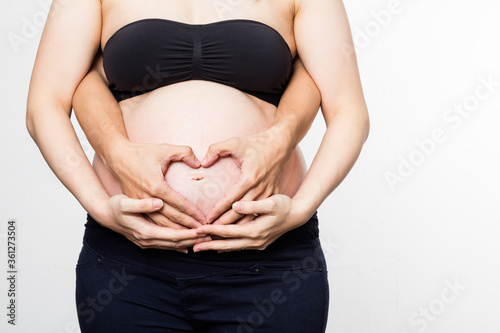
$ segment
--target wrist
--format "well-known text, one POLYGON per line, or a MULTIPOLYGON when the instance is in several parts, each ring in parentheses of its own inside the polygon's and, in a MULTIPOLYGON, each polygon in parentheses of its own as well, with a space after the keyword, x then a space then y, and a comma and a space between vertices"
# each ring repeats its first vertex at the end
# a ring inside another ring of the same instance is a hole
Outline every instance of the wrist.
POLYGON ((106 195, 94 200, 87 210, 88 214, 94 219, 102 225, 107 225, 110 220, 112 219, 112 215, 109 208, 109 203, 110 196, 106 195))
POLYGON ((308 221, 317 209, 316 205, 307 198, 293 197, 292 202, 291 209, 289 215, 293 221, 298 221, 296 222, 300 224, 297 227, 302 225, 308 221))
POLYGON ((282 119, 272 125, 269 131, 273 139, 272 144, 276 146, 280 151, 284 152, 288 157, 298 144, 296 136, 296 125, 292 119, 282 119))
POLYGON ((122 162, 123 157, 127 155, 127 154, 132 148, 132 143, 125 137, 118 137, 111 141, 110 141, 106 148, 106 151, 103 152, 102 158, 105 165, 108 169, 113 169, 119 166, 122 162))

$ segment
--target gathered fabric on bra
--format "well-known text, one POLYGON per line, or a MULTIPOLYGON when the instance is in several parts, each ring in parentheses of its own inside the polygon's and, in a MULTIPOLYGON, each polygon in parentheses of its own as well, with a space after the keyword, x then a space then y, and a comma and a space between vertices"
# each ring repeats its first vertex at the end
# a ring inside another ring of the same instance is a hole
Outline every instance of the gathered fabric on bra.
POLYGON ((150 18, 132 22, 122 27, 109 38, 103 50, 103 67, 109 82, 109 87, 118 102, 171 84, 192 80, 204 80, 223 84, 237 89, 277 106, 290 78, 293 61, 289 46, 279 32, 264 23, 246 19, 237 19, 221 21, 205 24, 190 24, 164 19, 150 18))

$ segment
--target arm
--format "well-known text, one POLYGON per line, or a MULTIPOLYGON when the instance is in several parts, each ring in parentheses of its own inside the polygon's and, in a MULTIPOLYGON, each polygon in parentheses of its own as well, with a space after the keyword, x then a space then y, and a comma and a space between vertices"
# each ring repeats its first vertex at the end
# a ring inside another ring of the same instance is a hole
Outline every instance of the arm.
POLYGON ((322 97, 321 106, 327 129, 320 146, 303 183, 293 198, 300 217, 309 217, 345 178, 355 163, 368 136, 370 126, 368 112, 363 94, 355 53, 345 54, 341 48, 346 45, 354 49, 348 20, 342 0, 297 0, 298 10, 295 20, 295 33, 298 49, 303 59, 305 66, 318 86, 322 97))
POLYGON ((63 1, 55 0, 52 5, 40 43, 31 79, 27 103, 26 125, 30 134, 38 146, 43 156, 55 174, 91 215, 106 226, 124 234, 139 245, 144 246, 153 243, 159 247, 170 248, 192 244, 199 238, 189 230, 157 230, 149 226, 147 222, 135 213, 156 210, 154 201, 136 201, 118 196, 110 199, 94 172, 81 147, 70 121, 72 96, 77 86, 89 68, 99 45, 101 28, 101 5, 99 0, 85 0, 63 1), (173 236, 184 242, 170 242, 173 236), (119 218, 123 225, 115 223, 119 218), (137 232, 137 224, 143 227, 137 232), (150 239, 146 239, 145 235, 150 235, 150 239))
POLYGON ((155 197, 162 199, 165 203, 160 211, 148 215, 158 225, 176 228, 184 226, 193 228, 199 226, 201 222, 205 220, 203 213, 193 204, 169 187, 165 180, 164 176, 169 162, 182 160, 190 166, 197 169, 200 165, 191 148, 186 146, 176 146, 165 144, 138 144, 129 141, 126 132, 120 107, 108 88, 102 64, 102 56, 98 55, 90 71, 79 85, 73 97, 73 107, 79 123, 96 153, 119 182, 123 193, 130 197, 139 199, 155 197))
POLYGON ((293 198, 297 213, 300 218, 308 218, 345 178, 355 163, 368 136, 369 130, 369 117, 362 89, 355 53, 347 54, 341 51, 344 44, 354 49, 348 20, 342 0, 296 0, 298 9, 295 19, 295 33, 298 50, 302 57, 305 65, 319 89, 322 96, 321 107, 327 129, 321 144, 303 183, 293 198))
POLYGON ((222 236, 230 239, 212 241, 195 245, 195 251, 210 250, 229 251, 243 248, 250 249, 263 249, 284 233, 305 223, 319 206, 347 175, 358 157, 369 132, 369 118, 362 91, 355 54, 345 55, 341 49, 341 45, 353 46, 347 17, 341 0, 296 0, 295 34, 298 50, 304 65, 319 88, 322 97, 321 106, 327 129, 319 149, 303 182, 293 198, 282 195, 276 195, 264 200, 253 202, 236 202, 233 207, 242 214, 258 213, 262 214, 250 223, 226 226, 208 225, 198 228, 199 232, 222 236))
POLYGON ((318 111, 321 96, 314 82, 298 58, 294 64, 292 77, 286 90, 283 95, 276 112, 274 123, 269 129, 261 133, 244 137, 233 138, 210 146, 207 153, 206 160, 202 161, 202 166, 206 167, 211 165, 218 157, 232 155, 241 165, 242 175, 231 191, 224 196, 207 216, 207 221, 211 222, 218 218, 215 224, 231 224, 242 216, 233 209, 228 210, 236 200, 249 201, 263 199, 279 192, 279 182, 284 164, 298 144, 307 133, 318 111))
POLYGON ((66 2, 54 1, 43 32, 34 66, 28 95, 26 121, 28 130, 52 170, 61 181, 90 213, 97 217, 103 216, 106 209, 102 203, 107 201, 107 195, 88 162, 70 122, 71 106, 71 100, 74 90, 88 68, 97 49, 100 37, 100 2, 97 0, 83 1, 66 2), (80 184, 89 184, 86 188, 80 184))
MULTIPOLYGON (((80 124, 96 152, 119 181, 125 194, 135 198, 156 197, 166 202, 162 211, 163 216, 156 215, 152 218, 159 225, 172 226, 176 223, 189 227, 196 227, 200 224, 193 220, 193 216, 199 221, 201 212, 184 198, 170 190, 164 179, 165 161, 171 156, 177 159, 182 159, 193 167, 196 159, 190 148, 167 145, 149 145, 132 143, 128 140, 120 108, 107 86, 100 58, 78 87, 73 100, 73 105, 80 124)), ((214 163, 219 156, 233 155, 242 164, 242 176, 232 192, 226 195, 206 219, 212 221, 230 208, 233 202, 245 196, 245 201, 263 198, 278 192, 278 181, 282 166, 298 143, 305 135, 316 115, 319 105, 320 97, 317 88, 300 61, 296 61, 292 78, 282 98, 277 111, 273 127, 266 131, 252 136, 232 139, 210 146, 202 166, 207 167, 214 163)), ((231 223, 242 216, 231 210, 224 217, 221 223, 231 223)))
POLYGON ((298 57, 294 64, 293 75, 287 88, 284 93, 277 110, 273 127, 276 132, 275 139, 284 138, 281 148, 285 148, 288 156, 297 146, 307 133, 315 118, 319 109, 321 98, 319 90, 311 77, 304 67, 301 60, 298 57))

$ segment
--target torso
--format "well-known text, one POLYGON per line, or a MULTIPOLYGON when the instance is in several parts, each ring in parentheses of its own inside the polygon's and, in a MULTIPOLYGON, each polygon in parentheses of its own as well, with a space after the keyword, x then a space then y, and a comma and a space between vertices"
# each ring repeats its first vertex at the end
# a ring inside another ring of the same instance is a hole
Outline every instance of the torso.
MULTIPOLYGON (((147 93, 121 101, 120 105, 129 138, 132 142, 153 143, 165 143, 191 146, 197 157, 201 160, 210 144, 234 137, 258 133, 263 131, 271 126, 277 110, 275 106, 239 90, 219 83, 197 80, 190 80, 159 88, 147 93)), ((264 23, 279 32, 290 48, 294 56, 296 52, 293 37, 293 15, 290 0, 271 1, 267 0, 222 0, 201 2, 188 0, 158 1, 149 0, 144 2, 115 0, 102 0, 103 12, 102 47, 106 45, 107 40, 120 28, 129 23, 146 18, 159 18, 192 24, 200 24, 235 19, 248 19, 264 23)), ((165 177, 169 185, 199 207, 204 213, 208 212, 236 181, 240 175, 240 170, 230 157, 219 159, 212 167, 193 169, 181 162, 171 163, 165 177)), ((297 147, 285 165, 280 184, 280 192, 290 196, 295 193, 305 174, 305 164, 301 153, 297 147)), ((94 162, 94 167, 106 190, 112 195, 121 193, 119 184, 96 155, 94 162)))

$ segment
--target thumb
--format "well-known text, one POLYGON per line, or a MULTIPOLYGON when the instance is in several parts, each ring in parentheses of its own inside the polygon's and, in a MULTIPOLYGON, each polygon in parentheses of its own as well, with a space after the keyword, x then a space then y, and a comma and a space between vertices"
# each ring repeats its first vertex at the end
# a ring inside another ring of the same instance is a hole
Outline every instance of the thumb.
POLYGON ((232 207, 235 211, 239 213, 244 215, 253 214, 267 214, 275 212, 277 204, 272 198, 266 198, 266 199, 255 201, 239 201, 234 203, 232 207))
POLYGON ((233 138, 227 140, 210 145, 204 158, 201 162, 201 166, 205 168, 210 167, 219 157, 223 157, 233 155, 235 149, 238 145, 237 138, 233 138))
POLYGON ((134 199, 127 197, 120 199, 119 205, 121 213, 149 213, 157 211, 163 207, 163 201, 159 199, 155 198, 139 199, 134 199))
POLYGON ((193 168, 200 168, 200 162, 196 157, 191 147, 187 146, 182 146, 168 145, 168 154, 170 157, 170 161, 181 161, 193 168))

